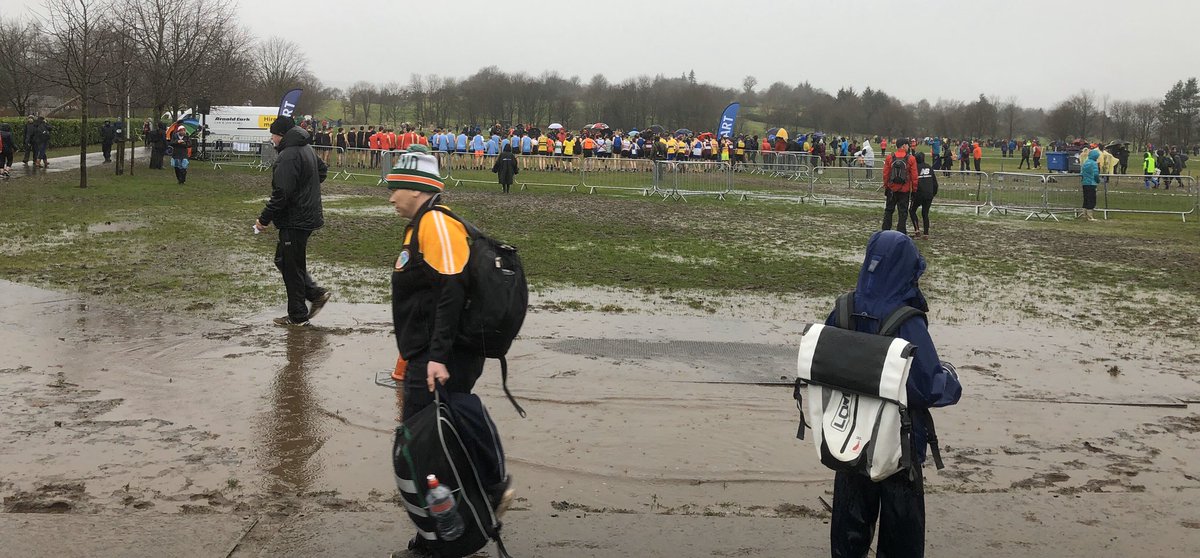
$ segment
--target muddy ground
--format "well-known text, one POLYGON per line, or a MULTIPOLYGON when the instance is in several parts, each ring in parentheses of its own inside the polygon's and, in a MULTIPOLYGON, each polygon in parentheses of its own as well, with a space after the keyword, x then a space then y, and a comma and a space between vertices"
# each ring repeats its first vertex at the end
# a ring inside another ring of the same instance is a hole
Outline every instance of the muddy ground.
MULTIPOLYGON (((0 281, 0 442, 0 540, 14 556, 379 556, 404 544, 407 519, 395 504, 388 452, 398 412, 396 394, 372 382, 395 358, 388 309, 380 305, 331 303, 311 329, 287 330, 266 325, 277 310, 228 322, 128 308, 102 300, 0 281)), ((785 297, 744 298, 716 313, 654 295, 611 290, 541 290, 510 358, 512 388, 530 415, 522 420, 502 396, 497 371, 490 367, 479 388, 502 432, 520 498, 506 520, 507 545, 513 556, 825 556, 832 473, 821 466, 810 443, 794 439, 798 415, 788 387, 728 383, 777 381, 794 376, 794 346, 804 323, 824 314, 827 301, 785 297), (634 311, 598 312, 618 304, 634 311)), ((943 359, 956 363, 965 387, 962 403, 937 414, 947 469, 927 470, 930 556, 1183 556, 1200 550, 1200 412, 1200 354, 1191 339, 1079 330, 1036 318, 982 326, 969 305, 935 312, 932 331, 943 359)))

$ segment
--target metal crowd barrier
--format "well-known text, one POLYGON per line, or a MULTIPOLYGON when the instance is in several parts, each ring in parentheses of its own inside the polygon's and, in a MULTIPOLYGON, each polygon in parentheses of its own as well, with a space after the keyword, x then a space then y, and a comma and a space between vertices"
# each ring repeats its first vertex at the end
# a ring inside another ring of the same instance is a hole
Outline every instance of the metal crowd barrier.
POLYGON ((733 189, 733 174, 731 164, 720 162, 690 161, 656 161, 655 166, 653 191, 667 198, 686 200, 686 196, 701 195, 714 195, 723 200, 733 189))
POLYGON ((583 167, 581 171, 581 185, 588 189, 588 193, 594 193, 599 189, 630 191, 638 191, 646 195, 654 191, 655 182, 654 161, 648 159, 634 158, 603 159, 596 164, 583 167))
MULTIPOLYGON (((1191 176, 1150 177, 1150 182, 1144 175, 1102 175, 1102 182, 1097 188, 1097 210, 1106 219, 1110 213, 1177 214, 1186 222, 1188 215, 1194 215, 1200 208, 1200 190, 1191 176), (1176 186, 1172 191, 1166 188, 1167 178, 1176 186), (1154 187, 1153 179, 1158 179, 1159 187, 1154 187)), ((1007 213, 1011 211, 1026 213, 1026 218, 1058 219, 1057 214, 1070 213, 1077 215, 1082 206, 1082 187, 1080 175, 1071 173, 1036 174, 1026 173, 993 173, 989 214, 997 212, 1007 213)))
POLYGON ((262 171, 270 168, 276 159, 277 153, 273 144, 269 141, 252 143, 246 142, 230 143, 230 150, 223 149, 214 151, 217 155, 212 156, 213 169, 220 169, 226 166, 240 166, 262 171), (245 149, 237 149, 244 144, 245 149))
POLYGON ((1046 175, 1027 173, 1003 172, 993 172, 991 176, 989 199, 990 206, 986 214, 990 215, 998 212, 1006 214, 1010 211, 1014 211, 1026 213, 1026 220, 1035 217, 1044 219, 1051 218, 1057 219, 1050 210, 1046 195, 1046 175))
POLYGON ((1158 187, 1155 189, 1153 180, 1147 181, 1145 175, 1102 175, 1102 183, 1098 188, 1096 209, 1106 220, 1109 213, 1179 214, 1184 222, 1200 209, 1200 189, 1193 177, 1176 175, 1152 177, 1158 179, 1158 187))

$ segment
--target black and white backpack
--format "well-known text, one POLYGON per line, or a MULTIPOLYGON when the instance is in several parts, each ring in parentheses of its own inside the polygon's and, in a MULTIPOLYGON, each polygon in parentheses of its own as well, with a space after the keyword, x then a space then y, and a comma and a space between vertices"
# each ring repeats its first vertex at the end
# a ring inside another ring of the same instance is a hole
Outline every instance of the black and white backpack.
MULTIPOLYGON (((802 415, 797 437, 803 439, 805 426, 811 426, 815 445, 823 464, 836 471, 861 473, 878 482, 913 466, 912 421, 907 400, 907 381, 915 349, 908 341, 894 336, 907 319, 925 315, 920 310, 903 304, 880 322, 879 335, 854 331, 853 291, 839 296, 835 308, 836 327, 812 323, 805 329, 798 352, 798 375, 794 395, 802 415), (803 400, 806 391, 807 408, 803 400)), ((926 413, 932 457, 938 469, 943 468, 931 419, 926 413)))

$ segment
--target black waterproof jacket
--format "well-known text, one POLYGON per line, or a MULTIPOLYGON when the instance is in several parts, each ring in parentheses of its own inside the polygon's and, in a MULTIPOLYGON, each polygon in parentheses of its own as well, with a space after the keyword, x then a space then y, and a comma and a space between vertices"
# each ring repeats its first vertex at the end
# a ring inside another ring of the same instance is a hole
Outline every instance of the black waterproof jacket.
POLYGON ((110 123, 101 126, 100 133, 102 142, 111 144, 115 141, 116 133, 116 127, 110 123))
POLYGON ((264 225, 274 223, 277 228, 289 228, 307 230, 316 230, 323 226, 323 215, 320 186, 327 176, 327 165, 317 157, 309 143, 311 138, 308 132, 299 127, 293 127, 283 137, 276 149, 280 153, 273 167, 271 196, 257 220, 264 225))
POLYGON ((519 173, 518 162, 515 156, 510 152, 505 151, 498 156, 494 164, 492 171, 498 175, 499 184, 507 186, 511 186, 514 181, 514 176, 519 173))

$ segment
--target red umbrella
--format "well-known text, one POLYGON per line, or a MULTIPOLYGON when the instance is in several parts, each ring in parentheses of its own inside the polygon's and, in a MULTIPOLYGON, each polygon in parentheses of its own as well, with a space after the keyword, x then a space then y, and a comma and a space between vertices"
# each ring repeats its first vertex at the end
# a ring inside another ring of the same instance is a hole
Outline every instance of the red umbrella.
POLYGON ((702 139, 700 140, 714 138, 715 136, 713 133, 709 132, 705 132, 700 134, 697 138, 698 139, 702 139))
POLYGON ((594 124, 590 127, 593 129, 600 130, 606 130, 610 128, 607 124, 598 122, 594 124))

